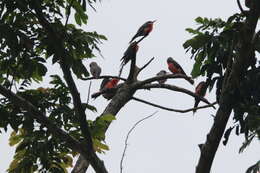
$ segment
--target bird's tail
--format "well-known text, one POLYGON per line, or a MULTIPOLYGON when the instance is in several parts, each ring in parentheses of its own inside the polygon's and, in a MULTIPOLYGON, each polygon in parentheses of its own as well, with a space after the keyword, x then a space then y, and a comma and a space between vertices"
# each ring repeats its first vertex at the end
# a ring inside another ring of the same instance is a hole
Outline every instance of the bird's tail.
MULTIPOLYGON (((195 108, 197 108, 200 101, 199 99, 195 99, 194 109, 195 108)), ((193 110, 193 114, 196 114, 194 113, 198 110, 195 110, 197 109, 193 110)))
POLYGON ((122 71, 125 64, 124 63, 123 61, 120 66, 119 75, 117 76, 121 77, 122 71))
POLYGON ((188 82, 192 84, 193 85, 194 84, 194 80, 191 78, 189 78, 188 82))
POLYGON ((135 34, 129 42, 130 45, 137 36, 137 34, 135 34))

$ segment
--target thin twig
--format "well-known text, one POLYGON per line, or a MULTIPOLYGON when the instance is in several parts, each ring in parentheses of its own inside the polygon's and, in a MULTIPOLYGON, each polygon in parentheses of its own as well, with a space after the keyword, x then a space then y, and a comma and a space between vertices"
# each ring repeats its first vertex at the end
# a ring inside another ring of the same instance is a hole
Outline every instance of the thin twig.
POLYGON ((150 102, 134 97, 132 97, 133 100, 149 105, 155 107, 165 110, 175 112, 184 113, 200 109, 202 109, 214 106, 216 104, 218 103, 216 102, 215 102, 211 104, 207 105, 194 108, 186 109, 182 110, 178 109, 174 109, 166 107, 156 104, 150 102))
POLYGON ((137 45, 138 44, 146 37, 148 36, 144 36, 139 40, 137 41, 137 45))
POLYGON ((92 94, 91 97, 91 98, 95 98, 94 99, 105 93, 115 93, 119 87, 114 87, 116 88, 107 88, 103 89, 100 91, 92 94))
POLYGON ((138 70, 137 75, 137 77, 139 73, 143 70, 145 69, 143 68, 146 68, 155 58, 154 57, 152 58, 142 67, 138 70))
POLYGON ((125 145, 123 153, 121 158, 120 165, 120 173, 124 172, 123 171, 123 163, 126 151, 128 144, 128 139, 130 135, 130 133, 134 130, 136 126, 145 120, 150 118, 155 115, 158 111, 156 111, 150 115, 143 118, 135 123, 132 128, 131 128, 127 134, 125 141, 125 145))
POLYGON ((246 17, 246 13, 243 9, 241 5, 240 0, 237 0, 237 3, 240 10, 242 14, 244 14, 246 17))
POLYGON ((89 86, 88 90, 87 103, 88 106, 90 95, 90 93, 92 82, 91 80, 89 86))
POLYGON ((68 14, 66 18, 66 21, 64 27, 65 25, 65 29, 67 26, 69 17, 71 12, 71 8, 74 1, 75 0, 71 0, 71 1, 68 6, 68 14))
POLYGON ((182 74, 168 74, 161 76, 157 76, 150 78, 147 79, 136 83, 134 87, 140 87, 146 84, 150 84, 149 83, 161 80, 168 79, 172 79, 181 78, 186 80, 191 83, 193 83, 194 82, 192 78, 182 74))
POLYGON ((95 80, 107 78, 114 78, 119 79, 123 81, 127 81, 126 80, 125 78, 122 78, 118 76, 102 75, 104 76, 100 76, 97 78, 93 77, 85 78, 81 79, 85 81, 90 80, 95 80))
MULTIPOLYGON (((211 104, 208 100, 203 97, 200 96, 191 91, 184 88, 179 87, 174 85, 164 84, 149 84, 145 85, 137 89, 149 89, 156 88, 167 89, 173 91, 184 93, 193 97, 202 101, 203 102, 208 103, 206 104, 211 104)), ((215 108, 214 106, 211 107, 215 108)))

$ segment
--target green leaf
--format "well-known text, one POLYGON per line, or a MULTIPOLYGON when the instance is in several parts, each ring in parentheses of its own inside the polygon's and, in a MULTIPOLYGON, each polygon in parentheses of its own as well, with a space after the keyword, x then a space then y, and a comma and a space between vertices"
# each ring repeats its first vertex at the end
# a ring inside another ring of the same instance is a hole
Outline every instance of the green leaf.
POLYGON ((116 117, 114 115, 110 114, 108 114, 101 116, 100 119, 108 122, 113 122, 111 121, 116 120, 116 117))
POLYGON ((10 136, 9 141, 9 145, 12 146, 13 146, 19 143, 19 141, 20 143, 22 139, 23 139, 21 135, 19 135, 14 131, 13 131, 10 136))
POLYGON ((85 103, 81 104, 83 105, 84 110, 88 109, 92 111, 93 112, 97 112, 97 111, 96 107, 93 106, 85 103))
POLYGON ((74 17, 77 24, 81 26, 82 22, 81 24, 81 18, 79 13, 75 13, 74 17))
POLYGON ((96 139, 94 139, 93 142, 94 148, 97 152, 102 153, 104 153, 104 150, 108 151, 109 149, 108 145, 107 145, 96 139))

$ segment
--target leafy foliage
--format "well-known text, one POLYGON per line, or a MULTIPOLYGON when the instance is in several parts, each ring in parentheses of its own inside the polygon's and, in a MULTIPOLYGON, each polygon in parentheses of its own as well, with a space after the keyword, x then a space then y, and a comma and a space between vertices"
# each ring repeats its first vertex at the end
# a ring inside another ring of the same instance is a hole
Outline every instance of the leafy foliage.
MULTIPOLYGON (((79 28, 80 25, 87 24, 88 17, 86 13, 88 5, 93 8, 93 4, 96 0, 19 0, 10 1, 8 0, 2 0, 0 4, 0 83, 7 88, 15 92, 19 96, 29 101, 42 112, 58 127, 65 130, 68 134, 82 142, 83 137, 79 128, 79 120, 73 107, 70 92, 68 88, 61 77, 49 70, 51 63, 60 65, 62 57, 65 61, 66 65, 70 68, 74 75, 80 79, 88 77, 89 73, 84 64, 84 60, 95 57, 95 53, 100 53, 99 45, 107 38, 94 31, 85 31, 79 28), (42 87, 35 89, 29 89, 34 82, 41 83, 48 72, 52 78, 48 88, 42 87), (77 25, 68 23, 69 14, 73 14, 77 25), (48 28, 55 32, 55 37, 51 36, 48 28)), ((5 98, 0 98, 0 128, 6 131, 10 127, 14 130, 10 138, 9 142, 11 146, 16 146, 16 150, 14 158, 8 170, 9 173, 16 172, 67 172, 66 168, 72 166, 72 157, 77 154, 68 148, 62 140, 53 136, 50 131, 47 130, 45 126, 32 119, 29 112, 5 98)), ((110 149, 103 142, 102 138, 93 136, 94 146, 99 152, 110 149)), ((83 107, 87 110, 96 111, 95 107, 89 104, 83 103, 83 107)), ((96 132, 101 134, 102 129, 99 129, 93 125, 96 132)), ((85 123, 94 124, 90 121, 85 123)), ((106 122, 99 122, 101 125, 106 122)))
MULTIPOLYGON (((205 76, 210 90, 216 85, 216 99, 219 100, 222 90, 222 85, 225 78, 230 72, 231 68, 237 57, 243 40, 246 35, 244 28, 245 16, 238 14, 231 16, 226 22, 221 19, 211 19, 199 17, 194 20, 200 25, 195 29, 189 28, 185 29, 190 33, 194 35, 191 39, 187 40, 183 45, 187 52, 189 51, 196 62, 191 73, 192 77, 205 76)), ((246 139, 240 150, 241 151, 250 143, 253 138, 260 135, 259 107, 260 99, 260 88, 258 84, 260 75, 260 68, 256 66, 256 52, 259 52, 259 34, 256 34, 254 42, 252 44, 255 49, 246 57, 248 59, 246 64, 244 64, 246 70, 240 78, 240 85, 232 91, 229 91, 237 97, 232 102, 235 124, 234 126, 227 129, 224 138, 223 144, 226 145, 233 128, 236 128, 236 135, 244 134, 246 139)))

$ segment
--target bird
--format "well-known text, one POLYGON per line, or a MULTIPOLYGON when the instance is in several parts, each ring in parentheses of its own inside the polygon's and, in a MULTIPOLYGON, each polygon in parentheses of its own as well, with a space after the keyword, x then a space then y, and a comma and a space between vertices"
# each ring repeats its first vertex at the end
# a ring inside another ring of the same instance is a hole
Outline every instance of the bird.
POLYGON ((186 74, 180 65, 171 57, 170 56, 167 60, 168 68, 173 74, 182 74, 187 76, 186 74))
MULTIPOLYGON (((202 81, 196 86, 195 90, 195 94, 201 97, 204 97, 206 93, 207 87, 207 83, 203 81, 202 81)), ((195 99, 194 109, 195 107, 196 109, 199 104, 200 100, 201 99, 195 98, 195 99)), ((193 110, 193 115, 196 111, 197 110, 193 110)))
MULTIPOLYGON (((115 78, 109 79, 111 78, 107 78, 103 79, 103 80, 100 87, 100 91, 105 91, 103 90, 108 89, 115 88, 116 87, 119 81, 119 79, 115 78)), ((110 93, 106 92, 108 93, 103 93, 102 96, 108 100, 112 98, 115 94, 114 92, 112 93, 111 91, 110 93)))
POLYGON ((121 75, 123 67, 131 60, 136 58, 136 54, 139 48, 138 44, 136 43, 138 42, 134 42, 130 44, 127 49, 124 53, 123 57, 121 59, 122 63, 121 61, 121 67, 119 72, 119 76, 121 75))
POLYGON ((136 58, 136 54, 139 48, 138 44, 136 43, 138 42, 134 42, 130 44, 127 49, 124 53, 123 57, 121 59, 122 62, 121 65, 125 65, 126 64, 132 59, 136 58))
POLYGON ((89 66, 90 66, 90 71, 91 75, 95 78, 98 78, 100 76, 101 72, 101 67, 99 66, 98 65, 96 62, 91 62, 89 66))
MULTIPOLYGON (((168 73, 164 70, 162 70, 155 75, 157 76, 163 76, 167 74, 168 73)), ((161 84, 165 83, 167 79, 161 79, 163 80, 158 80, 158 83, 161 84)))
POLYGON ((141 26, 138 30, 137 32, 130 41, 129 43, 130 43, 136 38, 140 36, 141 36, 145 37, 149 35, 149 34, 152 30, 153 29, 153 25, 156 20, 152 21, 148 21, 141 26))

